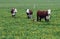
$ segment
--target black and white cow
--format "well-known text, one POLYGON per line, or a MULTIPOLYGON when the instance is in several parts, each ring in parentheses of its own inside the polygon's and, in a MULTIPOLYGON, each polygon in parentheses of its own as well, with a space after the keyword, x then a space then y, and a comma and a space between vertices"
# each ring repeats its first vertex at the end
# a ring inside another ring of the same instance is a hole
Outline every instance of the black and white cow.
POLYGON ((11 11, 12 17, 15 17, 16 13, 17 13, 17 9, 16 8, 12 8, 11 11))
POLYGON ((28 19, 32 18, 32 14, 33 14, 32 10, 28 9, 27 8, 26 12, 28 19))

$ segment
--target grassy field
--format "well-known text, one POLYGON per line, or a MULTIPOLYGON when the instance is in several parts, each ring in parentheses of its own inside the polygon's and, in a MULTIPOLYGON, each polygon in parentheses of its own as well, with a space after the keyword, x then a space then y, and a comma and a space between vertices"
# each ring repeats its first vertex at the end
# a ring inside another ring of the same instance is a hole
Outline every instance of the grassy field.
POLYGON ((0 0, 0 39, 60 39, 60 0, 0 0), (50 8, 52 10, 50 22, 45 22, 44 19, 40 22, 34 21, 33 23, 32 19, 27 19, 26 12, 27 7, 28 8, 32 10, 33 10, 33 18, 36 19, 36 14, 37 10, 46 10, 50 8), (16 15, 16 18, 12 18, 11 15, 10 11, 12 7, 18 8, 17 9, 18 11, 16 15))

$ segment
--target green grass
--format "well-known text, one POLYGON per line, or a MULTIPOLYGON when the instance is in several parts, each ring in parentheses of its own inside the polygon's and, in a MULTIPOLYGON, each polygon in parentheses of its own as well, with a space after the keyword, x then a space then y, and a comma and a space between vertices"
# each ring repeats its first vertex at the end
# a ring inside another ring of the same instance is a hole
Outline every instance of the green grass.
POLYGON ((0 39, 60 39, 60 0, 0 0, 0 39), (32 9, 34 13, 33 14, 33 18, 36 19, 36 14, 37 10, 46 10, 50 8, 52 10, 50 22, 45 22, 43 18, 42 22, 38 22, 34 21, 33 23, 32 19, 27 19, 26 12, 25 8, 26 10, 28 8, 32 9), (18 8, 17 9, 18 11, 16 15, 16 18, 12 18, 11 15, 10 11, 12 7, 18 8), (35 7, 34 9, 34 5, 35 3, 35 7))

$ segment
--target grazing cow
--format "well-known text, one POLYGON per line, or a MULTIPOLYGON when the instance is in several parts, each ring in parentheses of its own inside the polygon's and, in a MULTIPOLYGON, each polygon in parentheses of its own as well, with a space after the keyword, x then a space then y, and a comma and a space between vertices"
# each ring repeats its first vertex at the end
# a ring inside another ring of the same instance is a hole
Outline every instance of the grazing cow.
POLYGON ((11 11, 12 17, 15 17, 16 13, 17 13, 17 9, 16 8, 12 8, 11 11))
POLYGON ((51 12, 50 8, 48 11, 42 11, 38 10, 37 13, 37 21, 41 20, 39 21, 41 21, 42 17, 43 19, 44 17, 45 21, 49 21, 51 12))
POLYGON ((26 12, 28 19, 32 18, 32 16, 33 12, 29 9, 27 9, 26 12))

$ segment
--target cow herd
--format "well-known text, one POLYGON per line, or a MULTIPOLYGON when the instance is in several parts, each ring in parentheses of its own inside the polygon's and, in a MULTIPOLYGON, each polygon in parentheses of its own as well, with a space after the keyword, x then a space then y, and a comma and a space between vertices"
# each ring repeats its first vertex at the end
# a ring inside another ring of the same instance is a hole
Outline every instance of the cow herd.
MULTIPOLYGON (((41 19, 45 19, 45 21, 49 21, 51 13, 51 10, 49 9, 45 11, 41 10, 38 10, 37 13, 37 21, 41 21, 41 19)), ((30 19, 31 19, 33 14, 33 11, 29 9, 26 10, 27 18, 30 19)), ((16 8, 12 8, 11 11, 12 17, 16 17, 15 16, 17 12, 17 9, 16 8)))

